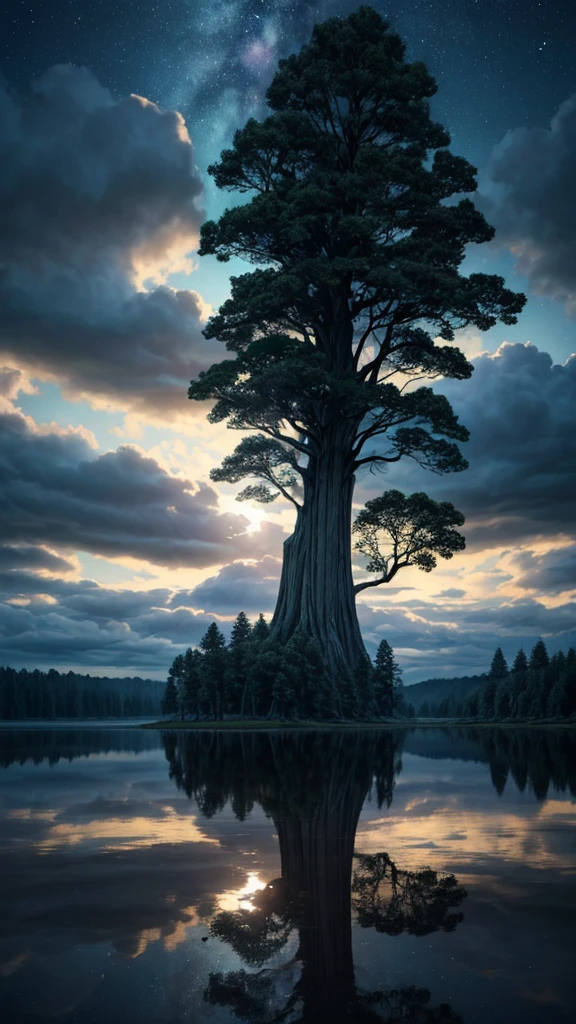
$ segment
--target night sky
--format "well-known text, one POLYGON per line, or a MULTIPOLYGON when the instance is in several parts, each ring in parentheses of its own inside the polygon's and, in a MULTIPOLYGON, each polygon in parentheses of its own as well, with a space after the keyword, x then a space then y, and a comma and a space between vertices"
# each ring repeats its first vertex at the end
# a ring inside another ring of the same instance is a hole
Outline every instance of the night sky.
MULTIPOLYGON (((226 630, 241 606, 250 614, 273 611, 282 545, 294 518, 286 504, 266 508, 235 503, 233 486, 211 484, 208 473, 239 440, 222 425, 212 426, 186 398, 187 381, 223 355, 222 347, 201 337, 204 318, 228 296, 228 276, 246 268, 195 256, 201 222, 222 212, 228 198, 217 193, 205 170, 249 116, 263 116, 265 91, 278 59, 307 42, 314 22, 353 11, 359 4, 329 0, 316 4, 280 0, 30 1, 4 4, 0 20, 0 533, 0 664, 162 676, 176 653, 199 638, 215 615, 226 630)), ((471 431, 467 473, 439 478, 404 463, 384 479, 367 476, 358 483, 358 505, 386 487, 420 490, 453 502, 467 515, 468 550, 428 575, 410 569, 390 588, 363 595, 358 614, 370 651, 383 636, 393 645, 408 681, 485 671, 498 643, 509 658, 542 635, 552 652, 576 641, 576 357, 576 206, 572 195, 576 172, 576 5, 570 0, 414 0, 374 4, 406 41, 409 59, 424 60, 439 83, 431 111, 452 133, 451 148, 479 168, 478 204, 497 229, 495 242, 469 252, 463 270, 504 274, 509 286, 526 293, 529 301, 516 326, 464 332, 457 341, 477 365, 471 381, 439 384, 471 431)))

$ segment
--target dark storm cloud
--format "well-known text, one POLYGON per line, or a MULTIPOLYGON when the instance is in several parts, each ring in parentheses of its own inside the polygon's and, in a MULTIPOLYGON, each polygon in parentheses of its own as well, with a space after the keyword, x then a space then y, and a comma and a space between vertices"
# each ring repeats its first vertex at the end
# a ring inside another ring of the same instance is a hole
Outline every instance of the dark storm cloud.
POLYGON ((118 406, 160 412, 171 418, 179 410, 174 398, 181 396, 182 411, 186 410, 185 388, 190 379, 214 360, 213 348, 200 335, 201 302, 195 293, 160 287, 147 291, 138 290, 148 276, 157 281, 195 247, 203 214, 200 208, 202 185, 185 125, 180 113, 160 111, 153 103, 134 95, 115 102, 88 69, 62 65, 51 68, 23 98, 0 87, 0 310, 0 352, 39 375, 53 375, 72 396, 82 395, 118 406))
POLYGON ((539 534, 550 536, 560 532, 573 533, 576 518, 576 356, 572 356, 563 366, 553 364, 550 356, 531 345, 504 344, 495 357, 483 356, 475 361, 475 372, 469 385, 459 390, 453 381, 443 387, 472 434, 465 451, 471 468, 456 479, 445 480, 470 520, 466 533, 470 544, 476 547, 494 544, 521 544, 525 538, 539 534))
POLYGON ((470 440, 462 449, 471 466, 464 472, 440 477, 422 470, 409 460, 382 477, 365 476, 360 487, 358 501, 375 492, 375 481, 380 491, 395 486, 404 491, 426 490, 433 498, 452 501, 468 517, 464 530, 468 548, 479 549, 500 546, 519 546, 533 536, 573 535, 576 517, 576 356, 572 356, 564 365, 553 365, 551 356, 532 345, 504 343, 495 355, 483 355, 474 360, 475 371, 470 381, 442 381, 434 388, 447 396, 461 420, 470 430, 470 440))
POLYGON ((386 605, 370 606, 366 597, 358 603, 358 617, 368 651, 373 656, 381 640, 385 639, 392 645, 404 674, 404 682, 408 684, 427 678, 473 675, 488 671, 496 646, 501 646, 510 663, 521 646, 528 652, 540 636, 544 637, 549 652, 564 651, 576 644, 576 604, 569 602, 555 608, 548 608, 538 600, 512 600, 489 595, 485 600, 436 608, 427 602, 407 601, 386 605))
POLYGON ((482 186, 481 205, 489 220, 497 229, 496 241, 510 248, 519 258, 519 270, 528 274, 533 291, 567 301, 570 312, 576 313, 576 205, 574 201, 574 181, 576 177, 576 93, 561 105, 547 128, 518 128, 510 131, 494 149, 486 174, 487 183, 482 186))
POLYGON ((124 447, 97 457, 82 431, 36 432, 28 419, 17 413, 0 413, 0 456, 3 468, 3 485, 0 503, 4 542, 16 544, 46 544, 111 556, 130 556, 160 565, 206 567, 238 556, 261 557, 284 536, 280 528, 271 524, 255 534, 246 534, 247 520, 242 516, 217 512, 217 495, 211 487, 172 477, 151 458, 147 458, 133 448, 124 447))
POLYGON ((527 590, 545 591, 555 593, 576 589, 576 546, 554 549, 542 555, 538 555, 532 551, 523 551, 513 558, 514 567, 523 574, 516 581, 517 585, 527 590))
POLYGON ((19 666, 83 666, 83 671, 110 666, 109 674, 135 674, 147 676, 151 673, 165 672, 167 667, 181 648, 173 650, 169 641, 161 638, 144 638, 125 623, 113 621, 101 624, 88 619, 79 620, 65 614, 57 607, 45 606, 44 614, 34 614, 27 608, 0 604, 0 633, 3 663, 19 666))
MULTIPOLYGON (((32 662, 47 667, 51 664, 66 666, 103 667, 110 666, 108 673, 164 674, 173 658, 187 647, 197 645, 213 619, 210 615, 190 609, 190 593, 183 592, 175 598, 171 589, 157 588, 148 591, 114 590, 90 580, 71 581, 43 576, 36 573, 13 570, 0 573, 0 645, 2 662, 29 666, 32 662)), ((220 627, 227 636, 232 623, 219 621, 220 627)))
POLYGON ((530 636, 556 634, 565 634, 572 639, 576 633, 576 602, 571 602, 555 607, 547 607, 543 604, 534 600, 524 599, 502 606, 496 610, 492 608, 478 608, 464 613, 462 617, 464 625, 492 625, 497 621, 500 635, 504 636, 514 634, 530 636))
POLYGON ((278 559, 271 557, 264 557, 261 561, 254 564, 235 562, 220 569, 216 576, 208 578, 190 592, 180 592, 172 602, 173 608, 183 604, 203 609, 207 612, 224 614, 237 613, 241 610, 252 613, 267 612, 273 611, 277 596, 281 565, 278 559))
POLYGON ((22 546, 0 546, 0 573, 6 570, 20 569, 47 570, 53 572, 68 572, 74 568, 73 564, 64 558, 53 553, 42 547, 22 546))

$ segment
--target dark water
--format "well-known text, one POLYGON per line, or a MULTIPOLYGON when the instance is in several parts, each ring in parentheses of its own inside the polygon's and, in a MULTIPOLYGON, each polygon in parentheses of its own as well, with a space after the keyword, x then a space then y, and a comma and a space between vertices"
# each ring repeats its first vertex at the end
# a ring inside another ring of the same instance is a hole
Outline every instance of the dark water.
POLYGON ((0 730, 1 873, 0 938, 0 998, 3 1024, 35 1024, 40 1021, 175 1024, 200 1021, 373 1022, 561 1022, 572 1020, 576 1003, 576 735, 565 732, 412 730, 375 733, 163 734, 141 730, 0 730))

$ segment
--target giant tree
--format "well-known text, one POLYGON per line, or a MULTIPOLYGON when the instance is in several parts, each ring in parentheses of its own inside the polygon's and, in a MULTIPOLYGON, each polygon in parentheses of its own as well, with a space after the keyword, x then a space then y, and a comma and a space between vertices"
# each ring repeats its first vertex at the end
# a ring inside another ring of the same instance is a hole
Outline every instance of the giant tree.
MULTIPOLYGON (((211 475, 214 480, 251 480, 238 497, 268 502, 281 495, 297 509, 294 533, 285 543, 279 596, 272 624, 272 638, 285 642, 300 629, 320 642, 335 686, 366 656, 356 614, 351 551, 352 500, 356 475, 367 467, 384 467, 406 456, 439 474, 467 467, 457 445, 469 437, 445 397, 434 393, 428 383, 436 377, 468 378, 473 367, 452 343, 456 329, 514 323, 524 301, 496 275, 458 273, 467 245, 491 240, 494 232, 469 199, 457 196, 475 191, 475 168, 450 152, 448 131, 431 119, 428 101, 437 88, 422 62, 406 62, 404 44, 372 8, 364 6, 344 20, 337 17, 315 27, 310 44, 281 63, 266 95, 271 114, 261 121, 250 119, 210 171, 219 187, 249 198, 203 226, 200 253, 225 261, 238 256, 254 265, 253 271, 231 278, 231 296, 207 324, 205 336, 220 340, 235 357, 218 363, 190 384, 190 398, 213 403, 209 420, 252 431, 211 475)), ((446 526, 446 503, 437 512, 446 526)))

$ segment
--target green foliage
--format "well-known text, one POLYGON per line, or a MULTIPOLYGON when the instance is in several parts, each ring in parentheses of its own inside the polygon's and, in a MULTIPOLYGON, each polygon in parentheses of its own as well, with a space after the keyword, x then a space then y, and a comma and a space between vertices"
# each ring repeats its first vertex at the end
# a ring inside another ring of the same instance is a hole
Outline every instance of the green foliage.
POLYGON ((493 658, 489 672, 489 678, 500 680, 506 678, 508 675, 509 671, 506 660, 500 647, 498 647, 493 658))
POLYGON ((402 672, 395 660, 393 651, 387 640, 382 640, 379 645, 375 660, 374 683, 374 694, 378 712, 383 717, 391 717, 401 711, 403 703, 403 688, 401 680, 402 672))
POLYGON ((265 503, 275 500, 281 493, 292 500, 288 490, 296 485, 297 458, 294 452, 284 444, 258 434, 243 439, 237 447, 234 454, 225 458, 221 467, 211 471, 211 479, 218 481, 236 482, 249 475, 261 477, 269 482, 277 490, 273 491, 264 484, 253 485, 238 493, 237 500, 243 501, 249 498, 265 503))
POLYGON ((184 656, 184 661, 178 696, 179 709, 181 718, 198 718, 200 713, 201 675, 201 656, 199 651, 188 648, 184 656))
POLYGON ((517 654, 513 663, 511 673, 518 674, 526 673, 528 668, 528 664, 525 652, 521 648, 517 654))
POLYGON ((413 565, 429 573, 437 564, 436 555, 449 560, 455 552, 465 549, 465 539, 452 527, 462 525, 465 517, 448 502, 436 502, 423 493, 417 493, 407 496, 396 490, 391 490, 374 499, 369 500, 356 518, 352 531, 360 536, 355 546, 368 558, 367 571, 382 574, 378 580, 357 584, 356 593, 370 586, 390 581, 400 568, 413 565), (385 538, 386 548, 381 551, 382 537, 385 538))
POLYGON ((165 694, 162 700, 161 709, 163 714, 173 716, 177 714, 179 705, 177 684, 174 676, 169 676, 166 686, 165 694))
POLYGON ((379 715, 379 707, 376 699, 375 690, 375 673, 369 658, 362 658, 356 667, 354 685, 356 700, 356 712, 355 717, 361 720, 368 720, 373 719, 379 715))
POLYGON ((550 662, 546 647, 542 639, 539 639, 532 650, 528 665, 530 671, 537 671, 547 668, 550 662))
POLYGON ((511 720, 536 720, 546 718, 556 720, 576 719, 576 654, 572 648, 566 654, 559 652, 549 657, 544 644, 541 640, 534 647, 529 664, 523 649, 518 652, 509 672, 502 651, 498 648, 493 658, 491 668, 483 686, 463 698, 454 696, 430 704, 426 701, 420 706, 419 714, 424 717, 460 717, 468 719, 480 718, 488 721, 511 720))

